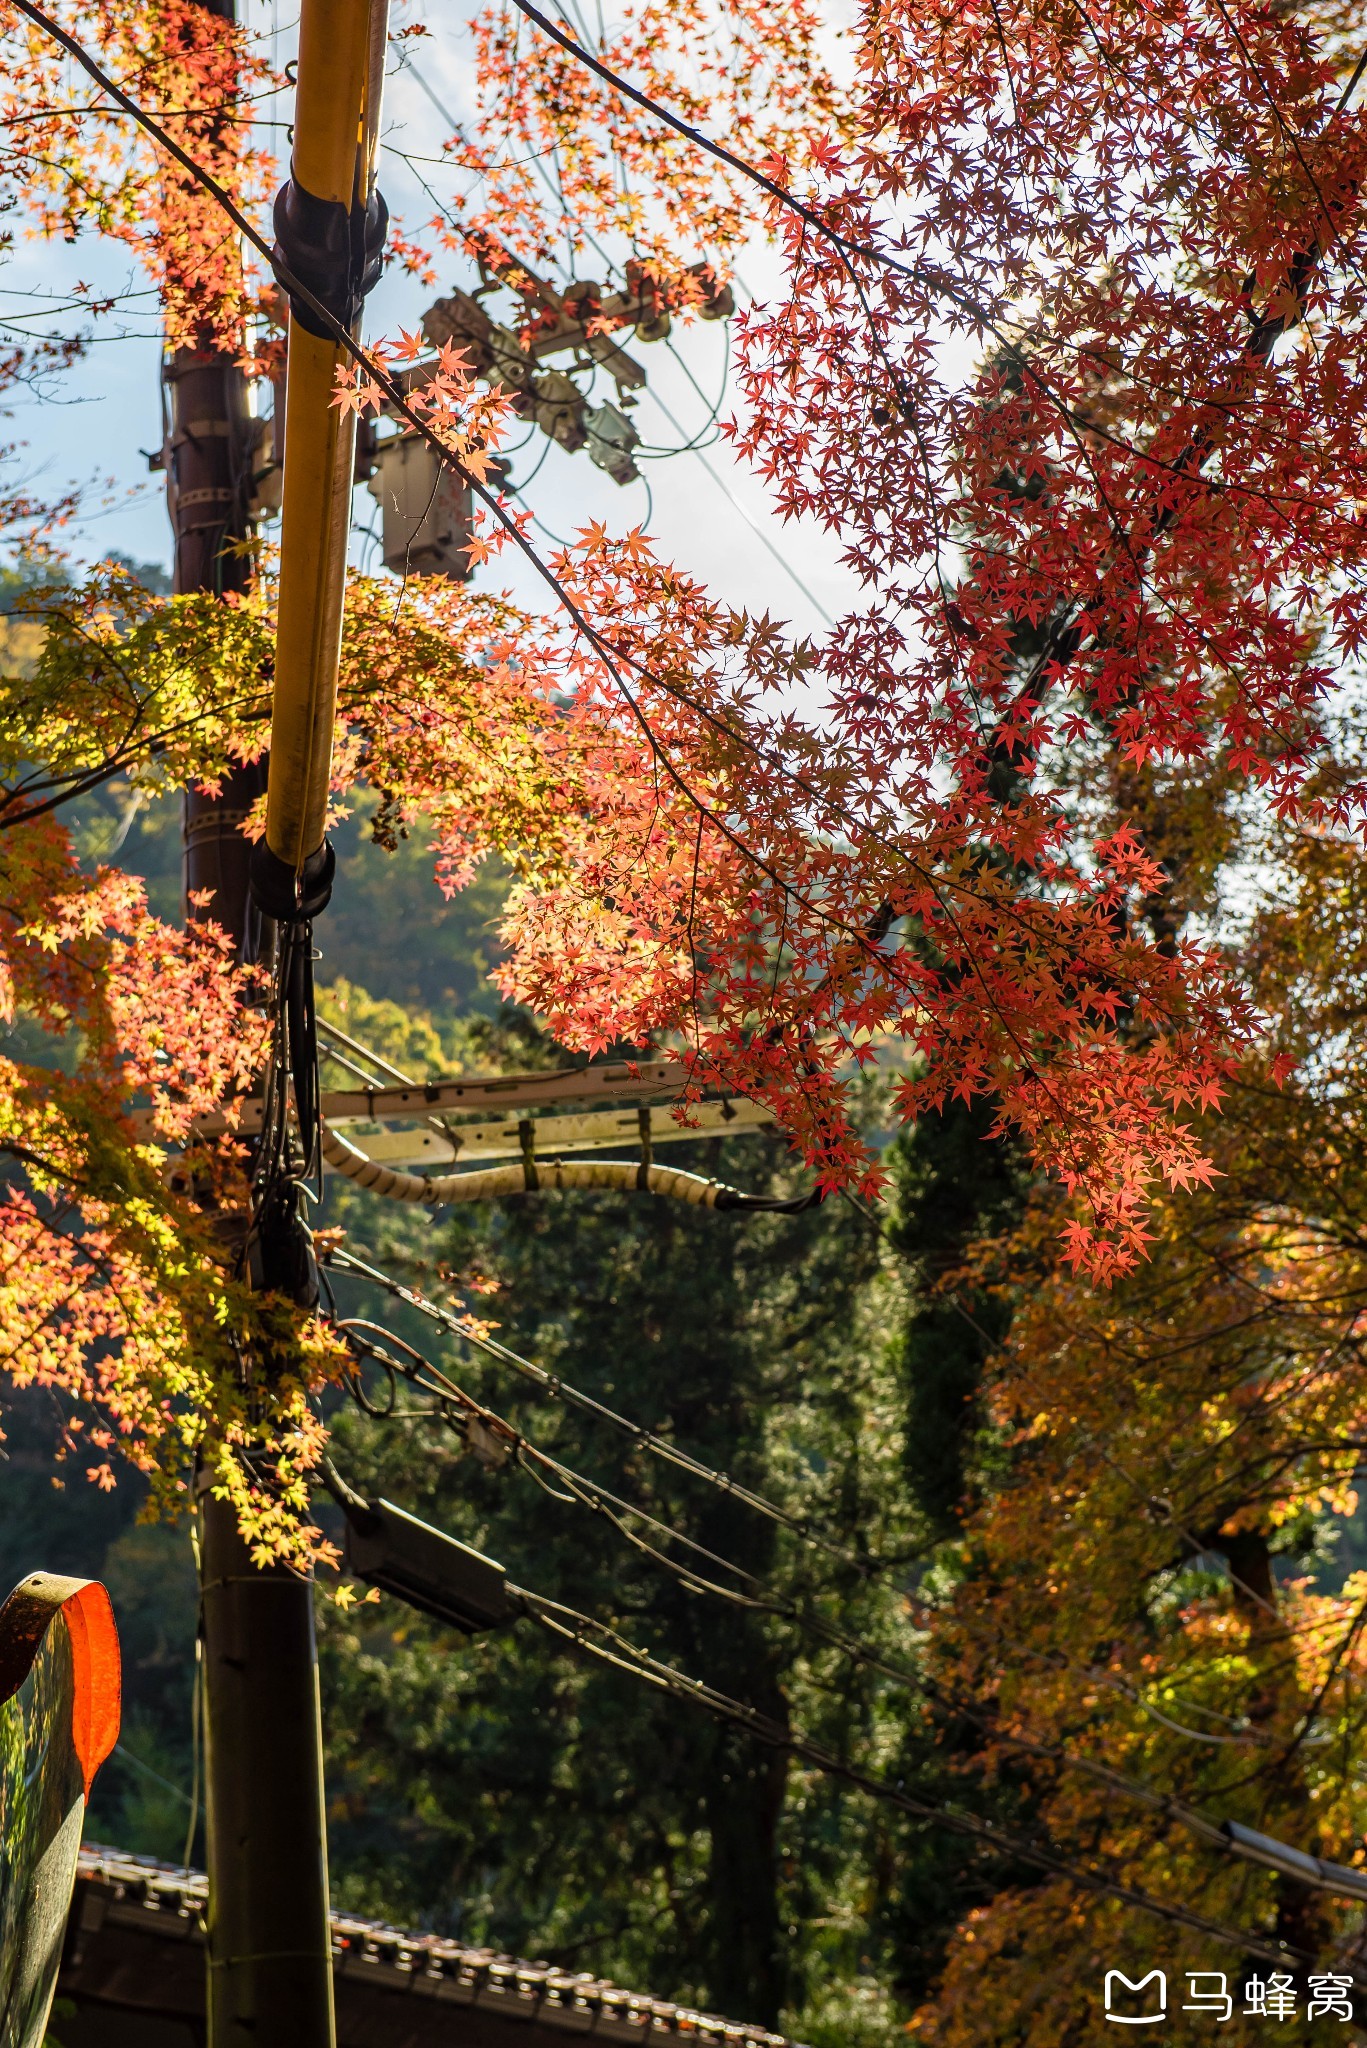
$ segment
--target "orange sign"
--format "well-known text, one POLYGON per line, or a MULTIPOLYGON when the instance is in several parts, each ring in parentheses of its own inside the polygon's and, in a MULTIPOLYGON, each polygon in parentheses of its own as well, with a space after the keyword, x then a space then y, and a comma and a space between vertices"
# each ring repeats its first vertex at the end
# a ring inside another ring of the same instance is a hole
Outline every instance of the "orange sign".
POLYGON ((0 1607, 0 2048, 40 2048, 53 1996, 90 1786, 119 1736, 121 1683, 118 1639, 107 1591, 96 1582, 38 1573, 25 1580, 0 1607))

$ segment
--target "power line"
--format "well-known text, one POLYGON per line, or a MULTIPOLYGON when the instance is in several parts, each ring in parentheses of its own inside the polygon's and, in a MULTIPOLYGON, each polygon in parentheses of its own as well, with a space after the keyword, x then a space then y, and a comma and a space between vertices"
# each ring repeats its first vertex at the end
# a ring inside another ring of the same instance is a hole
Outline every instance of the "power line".
POLYGON ((319 1052, 320 1058, 330 1060, 355 1076, 368 1085, 373 1084, 373 1076, 363 1067, 332 1044, 325 1042, 320 1045, 319 1052))
MULTIPOLYGON (((854 1765, 845 1758, 698 1679, 678 1671, 628 1641, 606 1624, 510 1583, 508 1598, 542 1629, 593 1660, 623 1672, 671 1698, 683 1700, 760 1741, 917 1818, 937 1823, 985 1848, 1020 1859, 1045 1872, 1068 1879, 1082 1888, 1267 1961, 1313 1963, 1317 1958, 1286 1943, 1241 1930, 1154 1895, 1105 1872, 1079 1863, 1050 1846, 1025 1838, 960 1809, 921 1798, 854 1765)), ((1367 1982, 1354 1968, 1355 1982, 1367 1982)))
POLYGON ((114 1744, 114 1751, 124 1763, 131 1765, 202 1817, 203 1811, 202 1804, 197 1804, 184 1789, 160 1773, 129 1749, 121 1740, 114 1744))
MULTIPOLYGON (((777 563, 828 626, 834 628, 836 621, 803 582, 786 557, 710 463, 701 448, 690 446, 685 450, 701 464, 713 481, 754 532, 777 563)), ((678 434, 687 439, 686 431, 654 387, 646 386, 646 393, 660 409, 678 434)))
MULTIPOLYGON (((407 1086, 415 1085, 410 1076, 375 1052, 369 1046, 349 1035, 334 1024, 320 1016, 317 1020, 317 1029, 328 1038, 345 1047, 400 1085, 407 1086)), ((370 1076, 362 1075, 369 1083, 370 1076)), ((361 1071, 353 1066, 352 1071, 361 1071)))
MULTIPOLYGON (((349 1530, 347 1555, 356 1574, 467 1634, 501 1626, 520 1614, 584 1655, 673 1698, 681 1699, 755 1739, 918 1819, 942 1825, 993 1852, 1013 1857, 1104 1897, 1270 1961, 1314 1962, 1315 1958, 1285 1942, 1240 1929, 1131 1885, 1111 1867, 1083 1864, 1045 1840, 1023 1836, 957 1807, 924 1798, 868 1771, 774 1718, 653 1656, 625 1638, 609 1624, 508 1581, 501 1566, 383 1500, 367 1501, 324 1461, 325 1482, 346 1513, 349 1530)), ((1232 1823, 1222 1830, 1209 1829, 1209 1839, 1221 1849, 1322 1888, 1363 1896, 1362 1875, 1306 1856, 1285 1844, 1232 1823)))
MULTIPOLYGON (((795 902, 863 948, 868 944, 866 932, 820 906, 810 894, 788 880, 749 844, 742 833, 698 796, 658 739, 618 663, 618 654, 556 573, 541 558, 495 490, 475 476, 410 403, 401 383, 371 354, 279 256, 221 184, 183 149, 162 125, 125 92, 79 42, 31 0, 14 0, 14 5, 72 57, 197 183, 210 192, 249 244, 270 263, 281 286, 314 314, 344 353, 369 376, 393 409, 452 472, 461 477, 506 533, 507 538, 553 592, 566 615, 602 663, 668 780, 734 851, 780 891, 786 906, 795 902)), ((666 676, 653 674, 641 659, 627 651, 621 660, 702 717, 704 722, 763 761, 775 759, 768 749, 730 727, 729 722, 666 676)), ((63 793, 23 812, 16 822, 25 822, 117 772, 107 764, 96 775, 77 781, 63 793)), ((780 751, 776 763, 778 772, 809 796, 816 794, 805 775, 787 766, 780 751)), ((862 836, 882 844, 877 835, 863 829, 862 836)), ((893 973, 891 961, 880 955, 885 971, 893 973)))
POLYGON ((721 387, 716 400, 709 405, 706 394, 689 367, 685 358, 671 341, 666 341, 666 347, 708 409, 704 424, 681 446, 670 449, 647 447, 634 451, 640 459, 663 460, 682 453, 697 452, 701 447, 714 445, 720 438, 720 431, 716 425, 728 388, 730 361, 729 321, 725 329, 721 387))
MULTIPOLYGON (((450 1427, 465 1435, 472 1417, 505 1449, 508 1460, 538 1479, 530 1465, 539 1466, 568 1491, 553 1496, 605 1518, 626 1542, 666 1570, 692 1592, 770 1613, 791 1623, 823 1647, 834 1648, 854 1662, 919 1692, 924 1690, 916 1674, 887 1663, 878 1649, 802 1610, 796 1600, 756 1574, 695 1540, 641 1505, 625 1499, 551 1455, 505 1419, 470 1396, 413 1347, 391 1332, 361 1319, 342 1318, 333 1325, 353 1349, 378 1363, 392 1377, 397 1373, 422 1390, 436 1395, 443 1408, 451 1402, 460 1410, 460 1420, 442 1413, 450 1427), (640 1522, 670 1543, 678 1544, 709 1565, 730 1573, 748 1590, 741 1592, 703 1577, 635 1534, 621 1519, 624 1515, 640 1522), (390 1357, 356 1331, 372 1330, 407 1353, 412 1365, 390 1357)), ((387 1419, 389 1410, 377 1408, 357 1385, 351 1391, 364 1411, 377 1419, 387 1419)))
MULTIPOLYGON (((1239 1838, 1239 1823, 1216 1823, 1165 1790, 1062 1745, 1002 1731, 992 1715, 929 1678, 888 1662, 879 1649, 810 1613, 769 1582, 552 1456, 501 1416, 483 1406, 397 1334, 360 1319, 342 1319, 335 1326, 354 1349, 396 1375, 438 1398, 433 1413, 468 1439, 472 1419, 483 1427, 485 1452, 494 1445, 556 1499, 601 1516, 632 1546, 697 1595, 764 1612, 791 1623, 812 1641, 846 1656, 852 1663, 973 1722, 993 1744, 1079 1772, 1182 1825, 1210 1847, 1269 1863, 1274 1850, 1283 1860, 1271 1865, 1298 1879, 1358 1899, 1367 1885, 1362 1873, 1304 1855, 1285 1844, 1242 1830, 1259 1848, 1255 1854, 1239 1838), (681 1545, 708 1564, 730 1573, 748 1589, 742 1593, 703 1577, 634 1533, 621 1517, 640 1521, 670 1543, 681 1545), (370 1329, 406 1353, 413 1363, 405 1366, 356 1333, 370 1329), (536 1465, 560 1484, 559 1488, 539 1475, 536 1465), (452 1403, 461 1411, 459 1420, 448 1413, 452 1403)), ((393 1395, 384 1409, 371 1402, 358 1382, 351 1390, 359 1406, 376 1420, 394 1418, 393 1395)))
MULTIPOLYGON (((774 1718, 642 1650, 609 1624, 510 1582, 499 1564, 382 1499, 366 1500, 323 1460, 323 1478, 348 1519, 347 1557, 354 1574, 465 1634, 482 1633, 523 1615, 565 1644, 657 1691, 700 1707, 714 1718, 921 1820, 937 1823, 998 1854, 1009 1855, 1094 1893, 1266 1959, 1311 1962, 1314 1957, 1286 1943, 1230 1926, 1130 1884, 1111 1866, 1086 1865, 1037 1836, 1024 1837, 955 1806, 919 1797, 897 1782, 875 1775, 774 1718)), ((1222 1849, 1325 1889, 1344 1891, 1345 1878, 1358 1899, 1367 1888, 1360 1874, 1324 1862, 1230 1822, 1217 1838, 1222 1849)))
POLYGON ((810 1520, 797 1516, 718 1470, 713 1469, 648 1428, 628 1418, 554 1374, 471 1327, 459 1316, 342 1248, 328 1246, 320 1254, 325 1266, 357 1273, 468 1344, 486 1353, 550 1396, 628 1437, 635 1445, 783 1527, 802 1540, 867 1577, 897 1561, 859 1555, 823 1534, 810 1520))

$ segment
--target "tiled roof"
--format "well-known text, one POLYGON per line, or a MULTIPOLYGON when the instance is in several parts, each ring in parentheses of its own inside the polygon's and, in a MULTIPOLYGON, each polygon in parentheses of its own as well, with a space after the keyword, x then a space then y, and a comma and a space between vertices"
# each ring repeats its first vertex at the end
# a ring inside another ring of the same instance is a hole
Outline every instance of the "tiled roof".
MULTIPOLYGON (((445 2036, 440 2007, 449 2005, 533 2026, 532 2037, 571 2034, 655 2048, 682 2041, 721 2048, 794 2048, 783 2038, 757 2026, 729 2021, 643 1994, 628 1992, 590 1974, 572 1974, 545 1962, 527 1962, 432 1935, 418 1935, 334 1910, 331 1919, 339 2014, 343 2017, 349 1989, 422 1997, 428 2021, 419 2038, 437 2045, 445 2036)), ((203 1874, 88 1844, 81 1852, 66 1975, 77 1997, 100 1998, 93 1948, 109 1932, 201 1945, 208 1884, 203 1874)))

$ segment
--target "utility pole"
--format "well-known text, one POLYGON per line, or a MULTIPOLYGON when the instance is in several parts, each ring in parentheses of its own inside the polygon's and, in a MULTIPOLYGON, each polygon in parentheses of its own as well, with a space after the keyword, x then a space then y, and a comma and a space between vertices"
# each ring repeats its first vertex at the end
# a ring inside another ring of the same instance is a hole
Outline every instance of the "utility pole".
MULTIPOLYGON (((311 1581, 286 1568, 254 1566, 230 1505, 213 1499, 205 1472, 197 1491, 209 1887, 207 2008, 209 2048, 332 2048, 335 2040, 318 1676, 311 1581)), ((242 590, 250 580, 251 480, 257 446, 246 378, 232 353, 211 345, 177 351, 166 365, 168 436, 164 457, 175 546, 175 592, 242 590)), ((208 914, 232 936, 240 959, 260 959, 270 951, 271 931, 251 901, 245 820, 266 786, 265 762, 227 774, 216 798, 190 787, 183 797, 183 875, 187 915, 208 914), (189 898, 202 890, 213 894, 206 914, 194 911, 189 898)), ((232 20, 234 0, 198 0, 207 11, 232 20)))

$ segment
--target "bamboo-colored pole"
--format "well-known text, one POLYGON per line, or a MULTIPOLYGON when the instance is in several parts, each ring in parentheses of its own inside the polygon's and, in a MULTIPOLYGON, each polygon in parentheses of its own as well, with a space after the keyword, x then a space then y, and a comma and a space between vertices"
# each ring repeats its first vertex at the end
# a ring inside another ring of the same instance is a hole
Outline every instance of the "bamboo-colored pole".
MULTIPOLYGON (((268 851, 299 878, 323 844, 336 703, 355 442, 355 415, 335 404, 337 377, 347 360, 344 350, 295 307, 289 318, 280 575, 266 831, 268 851)), ((374 187, 387 15, 386 0, 303 0, 292 169, 292 192, 313 223, 332 234, 343 211, 353 222, 362 217, 374 187)), ((335 246, 344 261, 348 247, 344 236, 335 246)))

